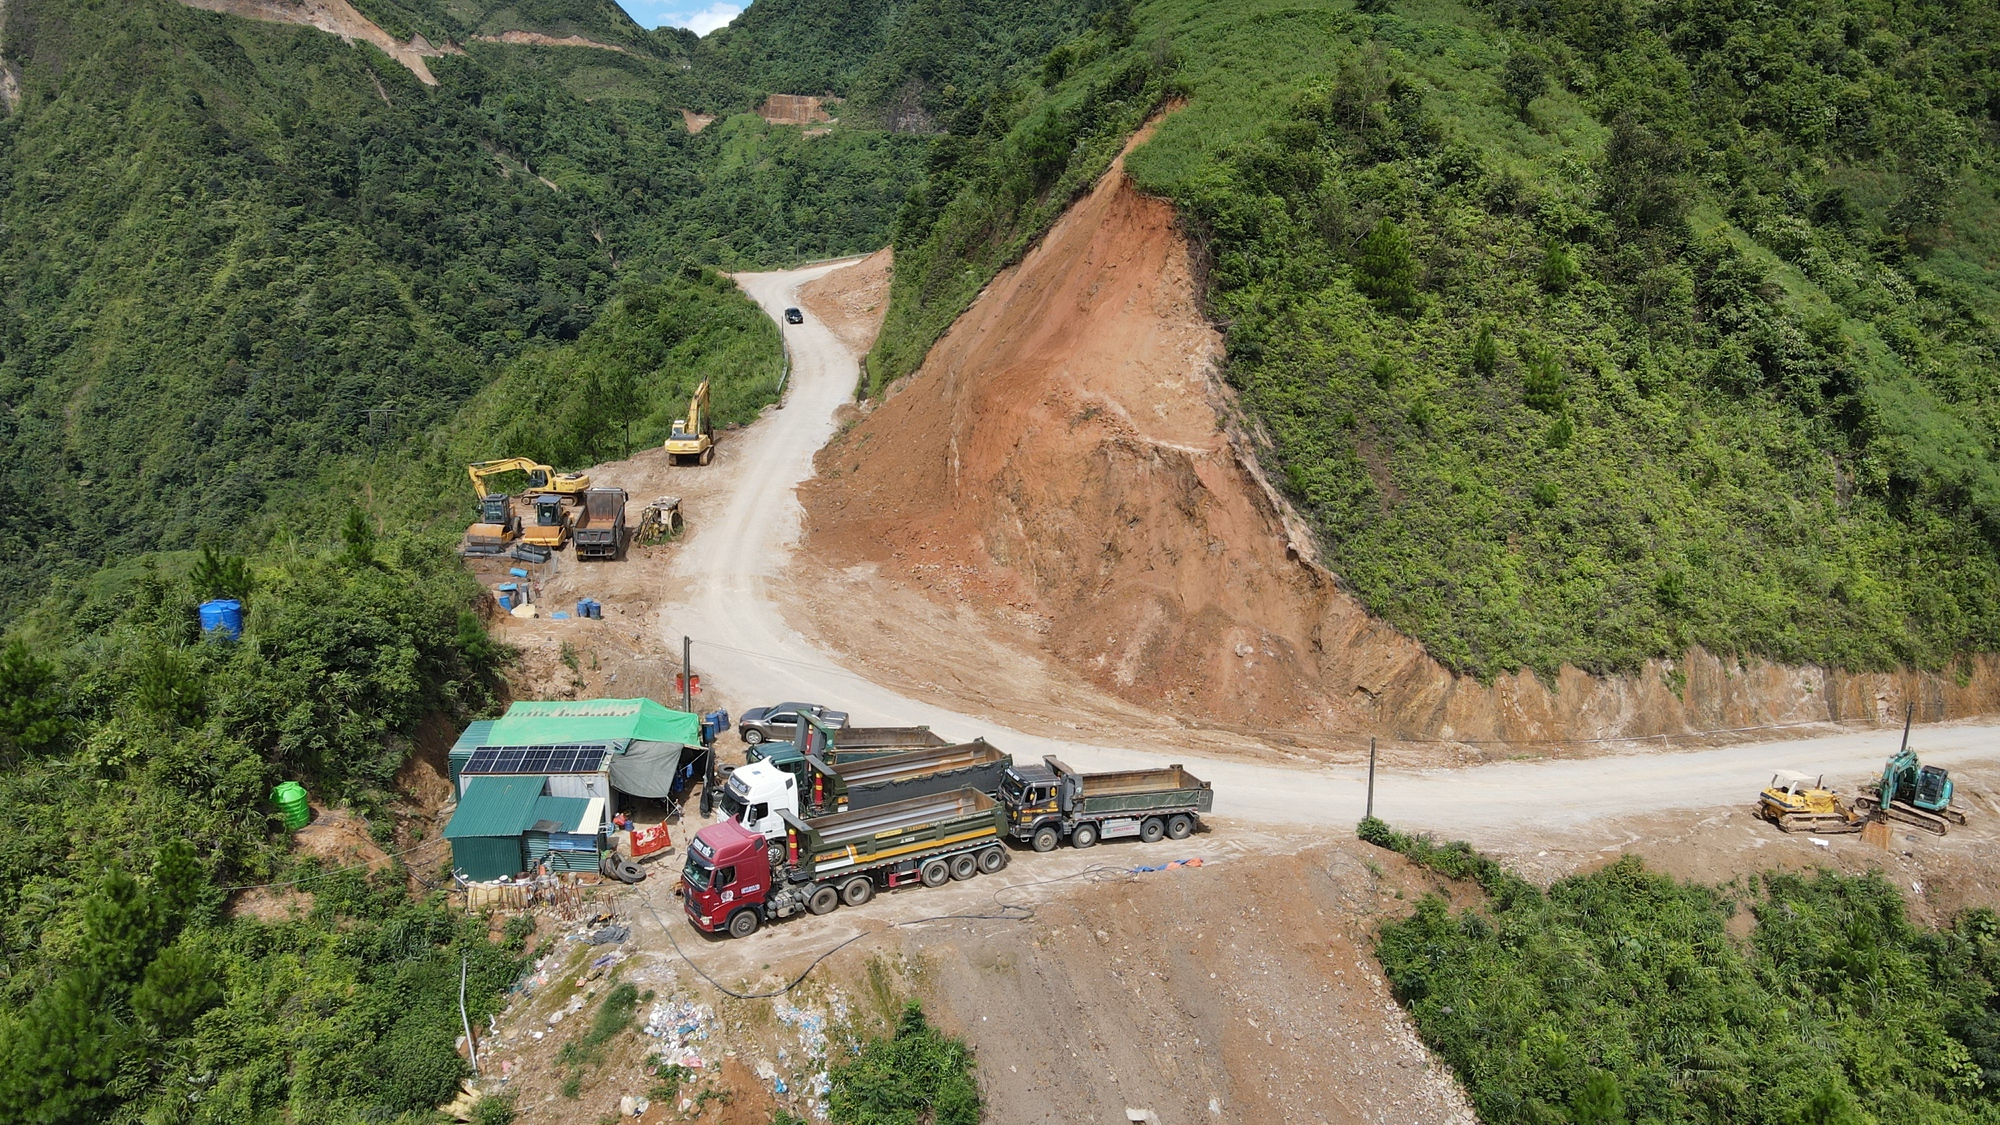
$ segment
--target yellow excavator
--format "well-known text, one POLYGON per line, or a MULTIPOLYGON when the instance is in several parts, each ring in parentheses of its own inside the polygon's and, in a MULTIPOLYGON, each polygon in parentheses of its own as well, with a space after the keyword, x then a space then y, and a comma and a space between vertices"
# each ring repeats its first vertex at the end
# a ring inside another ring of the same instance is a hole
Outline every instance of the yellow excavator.
POLYGON ((482 501, 490 494, 485 482, 490 478, 504 473, 518 471, 526 474, 528 487, 523 492, 529 496, 555 494, 580 503, 583 495, 590 488, 590 478, 584 473, 557 473, 549 466, 524 458, 514 457, 468 464, 468 473, 475 490, 476 497, 482 501))
POLYGON ((701 465, 710 464, 713 454, 712 422, 710 416, 710 389, 708 381, 704 379, 691 397, 686 417, 674 420, 672 431, 664 446, 673 464, 678 465, 690 462, 701 465))
POLYGON ((504 473, 521 471, 527 478, 526 495, 536 500, 537 517, 535 525, 527 530, 526 541, 558 550, 569 535, 569 516, 563 509, 563 501, 580 502, 591 483, 587 473, 557 473, 549 466, 518 456, 468 464, 468 473, 474 487, 481 514, 466 532, 465 549, 473 553, 495 553, 506 550, 524 531, 519 515, 514 512, 509 494, 488 491, 487 480, 504 473), (554 524, 550 523, 549 514, 542 511, 542 501, 553 497, 554 524))

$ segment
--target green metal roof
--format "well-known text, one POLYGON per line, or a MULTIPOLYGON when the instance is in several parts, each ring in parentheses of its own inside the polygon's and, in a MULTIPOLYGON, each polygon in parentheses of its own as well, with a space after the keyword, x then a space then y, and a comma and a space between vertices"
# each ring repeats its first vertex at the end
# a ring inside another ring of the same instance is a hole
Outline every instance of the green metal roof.
POLYGON ((445 838, 517 836, 536 820, 535 812, 547 780, 544 776, 501 776, 479 778, 469 785, 445 831, 445 838))
POLYGON ((491 744, 489 740, 490 734, 496 723, 493 719, 470 722, 451 748, 451 752, 468 754, 474 749, 491 744))
POLYGON ((554 822, 561 827, 553 830, 566 833, 581 832, 594 833, 597 825, 580 825, 580 821, 592 803, 592 798, 576 797, 550 797, 540 797, 533 809, 527 826, 546 820, 554 822))
POLYGON ((700 719, 694 714, 672 710, 648 698, 565 701, 527 701, 514 703, 486 736, 486 746, 538 746, 628 740, 699 744, 700 719))

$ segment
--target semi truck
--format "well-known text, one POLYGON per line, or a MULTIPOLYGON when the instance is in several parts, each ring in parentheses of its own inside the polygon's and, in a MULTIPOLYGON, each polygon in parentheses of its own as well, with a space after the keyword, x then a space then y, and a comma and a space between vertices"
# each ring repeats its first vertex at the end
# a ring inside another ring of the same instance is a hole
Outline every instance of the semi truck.
POLYGON ((702 828, 689 843, 679 891, 691 921, 702 932, 748 937, 766 922, 799 913, 826 914, 842 905, 861 906, 879 891, 919 884, 930 887, 1004 869, 1010 856, 1001 842, 1009 826, 1005 808, 976 789, 964 788, 947 793, 916 797, 810 820, 784 813, 785 835, 775 848, 761 835, 732 820, 702 828))
POLYGON ((1209 783, 1198 780, 1177 763, 1164 768, 1090 774, 1078 773, 1050 754, 1042 764, 1019 765, 1008 770, 1002 780, 1000 798, 1007 810, 1010 837, 1027 842, 1038 852, 1052 851, 1067 837, 1073 847, 1088 848, 1105 839, 1136 837, 1151 843, 1163 838, 1186 839, 1199 825, 1199 815, 1213 811, 1213 791, 1209 783))
POLYGON ((1012 757, 981 739, 973 742, 860 760, 833 767, 815 755, 781 754, 734 770, 716 801, 726 817, 773 840, 784 834, 783 812, 810 819, 969 786, 992 797, 998 794, 1003 777, 1013 764, 1012 757))

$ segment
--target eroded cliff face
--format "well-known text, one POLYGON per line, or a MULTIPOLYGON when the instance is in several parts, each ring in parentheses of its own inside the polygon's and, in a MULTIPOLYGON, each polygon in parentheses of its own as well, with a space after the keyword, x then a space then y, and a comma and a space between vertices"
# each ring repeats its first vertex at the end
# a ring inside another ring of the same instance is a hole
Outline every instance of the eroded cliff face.
POLYGON ((1862 674, 1721 659, 1700 650, 1627 676, 1602 677, 1565 667, 1550 685, 1525 672, 1487 684, 1450 673, 1413 640, 1368 614, 1317 560, 1310 535, 1261 475, 1253 440, 1216 375, 1223 342, 1199 312, 1190 255, 1167 203, 1138 194, 1117 164, 1018 265, 997 278, 906 381, 820 455, 820 477, 803 488, 811 551, 837 565, 873 564, 883 577, 919 585, 935 598, 1000 609, 1068 668, 1125 699, 1205 722, 1415 738, 1535 740, 1669 734, 1831 719, 1900 719, 1906 699, 1926 721, 1990 711, 2000 702, 2000 662, 1973 658, 1958 675, 1862 674))

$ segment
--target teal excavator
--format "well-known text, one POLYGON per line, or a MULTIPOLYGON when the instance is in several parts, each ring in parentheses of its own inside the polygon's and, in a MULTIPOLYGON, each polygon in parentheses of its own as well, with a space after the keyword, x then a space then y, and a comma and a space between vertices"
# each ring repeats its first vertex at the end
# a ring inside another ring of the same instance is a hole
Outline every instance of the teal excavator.
POLYGON ((1891 819, 1914 825, 1943 836, 1949 825, 1967 823, 1965 815, 1953 808, 1953 784, 1946 769, 1934 766, 1923 766, 1908 744, 1914 703, 1907 707, 1902 743, 1897 754, 1888 760, 1873 793, 1856 798, 1856 812, 1866 815, 1879 809, 1891 819))

